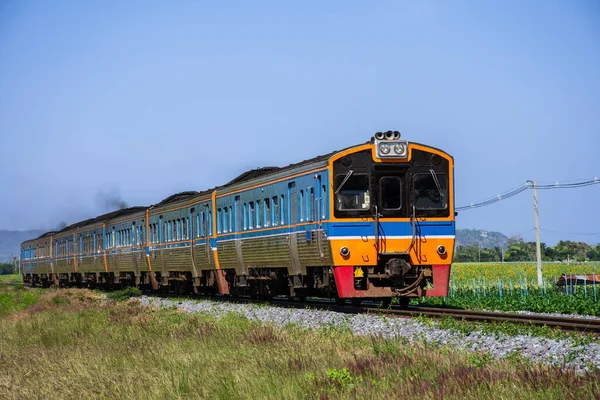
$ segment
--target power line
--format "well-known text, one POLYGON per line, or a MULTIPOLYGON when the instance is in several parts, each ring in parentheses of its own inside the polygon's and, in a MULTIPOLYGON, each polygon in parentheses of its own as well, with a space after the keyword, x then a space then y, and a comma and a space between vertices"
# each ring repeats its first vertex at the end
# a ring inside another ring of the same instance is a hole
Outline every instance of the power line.
POLYGON ((600 232, 567 232, 550 230, 544 229, 539 229, 542 231, 550 233, 564 234, 571 235, 589 235, 591 236, 596 235, 600 235, 600 232))
POLYGON ((593 179, 584 181, 576 182, 561 183, 557 182, 553 184, 543 184, 545 185, 534 184, 533 181, 528 181, 524 184, 514 189, 490 199, 476 203, 456 207, 456 211, 462 211, 487 206, 514 196, 527 190, 535 188, 541 190, 564 189, 571 189, 600 184, 600 178, 596 177, 593 179))

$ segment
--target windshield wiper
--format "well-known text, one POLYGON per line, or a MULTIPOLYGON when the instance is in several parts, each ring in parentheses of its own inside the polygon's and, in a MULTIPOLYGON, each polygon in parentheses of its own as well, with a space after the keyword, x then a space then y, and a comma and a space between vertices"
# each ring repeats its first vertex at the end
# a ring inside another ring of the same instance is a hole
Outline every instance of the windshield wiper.
POLYGON ((433 169, 431 169, 429 170, 433 178, 439 193, 441 198, 442 201, 444 197, 444 194, 439 181, 433 169))
POLYGON ((338 193, 353 173, 354 172, 353 170, 349 170, 348 172, 341 183, 340 184, 334 194, 336 194, 337 196, 338 193))

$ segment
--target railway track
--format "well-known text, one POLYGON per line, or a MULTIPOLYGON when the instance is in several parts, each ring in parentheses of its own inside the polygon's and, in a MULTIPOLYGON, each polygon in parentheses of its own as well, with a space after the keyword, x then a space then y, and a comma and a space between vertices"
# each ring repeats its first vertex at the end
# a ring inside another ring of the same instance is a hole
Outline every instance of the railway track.
POLYGON ((386 315, 401 317, 411 317, 419 315, 436 318, 451 318, 474 322, 505 322, 543 326, 555 327, 563 330, 576 331, 600 335, 600 319, 564 317, 537 315, 497 312, 429 307, 410 307, 406 309, 395 309, 383 310, 375 308, 365 308, 364 312, 371 313, 382 313, 386 315))
MULTIPOLYGON (((553 327, 568 331, 577 331, 591 334, 600 335, 600 319, 536 315, 459 309, 436 307, 425 307, 411 306, 407 308, 392 307, 388 308, 377 307, 375 302, 366 302, 362 306, 340 305, 330 300, 309 300, 305 302, 291 301, 281 298, 276 298, 268 300, 254 300, 248 297, 226 297, 218 295, 213 296, 197 295, 188 295, 164 293, 159 294, 153 293, 159 297, 177 297, 189 299, 203 299, 243 303, 251 303, 255 302, 289 308, 308 308, 340 312, 350 314, 358 314, 363 313, 383 315, 393 317, 408 318, 418 316, 424 316, 434 318, 450 318, 472 322, 486 322, 499 323, 504 322, 553 327)), ((3 284, 13 285, 7 282, 3 284)))
MULTIPOLYGON (((361 306, 339 305, 332 301, 314 300, 309 300, 305 303, 301 302, 296 302, 280 299, 272 299, 261 303, 291 308, 306 308, 321 309, 351 314, 358 314, 362 313, 375 314, 393 317, 408 318, 418 316, 424 316, 434 318, 450 318, 472 322, 484 322, 499 323, 504 322, 542 326, 547 326, 564 330, 600 335, 600 319, 549 316, 511 313, 457 309, 437 307, 425 307, 411 306, 407 308, 394 307, 390 308, 383 308, 377 307, 376 303, 367 303, 361 306)), ((250 303, 254 300, 243 298, 228 298, 228 300, 236 302, 250 303)))

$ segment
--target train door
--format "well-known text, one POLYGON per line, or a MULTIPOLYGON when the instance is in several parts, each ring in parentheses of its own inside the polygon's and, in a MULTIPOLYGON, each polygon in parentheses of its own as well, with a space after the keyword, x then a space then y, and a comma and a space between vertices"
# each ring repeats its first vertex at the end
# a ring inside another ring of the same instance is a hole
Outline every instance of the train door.
POLYGON ((289 243, 291 260, 292 272, 296 275, 301 273, 298 250, 297 243, 296 227, 298 215, 298 211, 297 207, 298 203, 296 196, 297 196, 296 186, 295 182, 291 182, 288 184, 287 199, 287 217, 289 225, 289 243))
POLYGON ((245 210, 242 210, 242 205, 241 198, 238 194, 234 199, 234 213, 233 217, 234 221, 233 229, 234 233, 234 239, 236 255, 237 264, 238 266, 237 273, 242 274, 247 273, 244 263, 243 257, 241 233, 243 224, 242 220, 243 214, 245 210))
POLYGON ((386 240, 388 236, 399 237, 410 237, 413 235, 412 228, 414 221, 412 223, 398 223, 387 225, 381 222, 388 218, 410 218, 411 214, 409 208, 406 181, 406 170, 392 169, 378 169, 376 172, 374 185, 375 193, 372 197, 376 207, 377 213, 375 221, 377 232, 375 236, 379 239, 377 245, 380 252, 386 252, 386 240))

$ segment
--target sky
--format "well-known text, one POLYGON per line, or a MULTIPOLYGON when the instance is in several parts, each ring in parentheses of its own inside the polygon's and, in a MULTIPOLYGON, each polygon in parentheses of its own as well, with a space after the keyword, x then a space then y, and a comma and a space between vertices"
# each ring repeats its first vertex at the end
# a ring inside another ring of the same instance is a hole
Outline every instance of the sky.
MULTIPOLYGON (((544 184, 600 178, 600 2, 596 1, 289 1, 60 1, 1 0, 0 13, 0 229, 49 229, 106 212, 121 199, 130 205, 151 205, 177 191, 206 189, 223 184, 247 169, 269 165, 282 166, 367 141, 378 130, 400 130, 403 138, 441 148, 454 156, 457 206, 488 199, 533 179, 544 184)), ((552 245, 562 239, 600 243, 600 184, 580 189, 539 192, 541 240, 552 245)), ((534 240, 533 192, 529 191, 490 206, 458 213, 457 228, 485 229, 534 240)))

